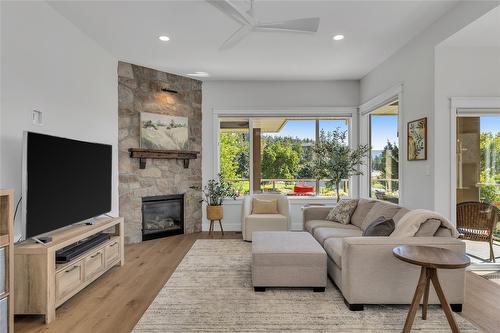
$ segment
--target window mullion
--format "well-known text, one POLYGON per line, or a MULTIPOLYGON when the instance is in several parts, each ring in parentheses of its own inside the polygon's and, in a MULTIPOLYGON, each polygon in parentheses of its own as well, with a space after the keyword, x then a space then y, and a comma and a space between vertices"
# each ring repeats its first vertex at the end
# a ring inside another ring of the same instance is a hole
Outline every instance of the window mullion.
MULTIPOLYGON (((315 121, 315 145, 316 147, 319 143, 320 137, 320 121, 321 120, 317 119, 315 121)), ((316 187, 315 185, 316 191, 316 195, 319 196, 320 194, 320 180, 318 179, 316 179, 316 187)))
POLYGON ((253 133, 254 125, 254 120, 253 118, 249 118, 249 194, 252 195, 254 194, 253 181, 254 177, 253 176, 253 163, 254 159, 253 152, 253 145, 254 137, 253 133))

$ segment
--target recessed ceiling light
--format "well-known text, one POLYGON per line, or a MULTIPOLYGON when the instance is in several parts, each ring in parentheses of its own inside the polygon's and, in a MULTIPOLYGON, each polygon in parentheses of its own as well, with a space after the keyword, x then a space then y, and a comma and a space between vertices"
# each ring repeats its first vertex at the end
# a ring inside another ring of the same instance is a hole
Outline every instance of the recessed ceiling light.
POLYGON ((209 77, 209 73, 205 72, 198 71, 194 73, 191 73, 187 74, 188 76, 197 77, 209 77))
POLYGON ((170 40, 171 39, 167 36, 163 35, 158 37, 159 39, 160 40, 165 42, 170 40))
POLYGON ((344 35, 340 34, 336 34, 338 35, 333 36, 333 40, 338 41, 342 40, 344 39, 344 35))

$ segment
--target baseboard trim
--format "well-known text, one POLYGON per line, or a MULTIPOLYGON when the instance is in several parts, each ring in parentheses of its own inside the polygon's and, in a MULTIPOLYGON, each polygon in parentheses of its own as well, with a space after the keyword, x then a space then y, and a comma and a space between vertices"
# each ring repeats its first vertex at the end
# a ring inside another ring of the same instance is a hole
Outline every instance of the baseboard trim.
MULTIPOLYGON (((225 223, 223 219, 222 221, 222 225, 224 229, 224 231, 237 231, 241 232, 242 231, 240 223, 225 223)), ((289 231, 302 231, 303 229, 302 224, 292 224, 289 229, 289 231)), ((210 226, 209 222, 203 222, 202 225, 202 231, 209 231, 209 226, 210 226)), ((219 227, 218 222, 215 227, 215 231, 219 231, 219 227)))

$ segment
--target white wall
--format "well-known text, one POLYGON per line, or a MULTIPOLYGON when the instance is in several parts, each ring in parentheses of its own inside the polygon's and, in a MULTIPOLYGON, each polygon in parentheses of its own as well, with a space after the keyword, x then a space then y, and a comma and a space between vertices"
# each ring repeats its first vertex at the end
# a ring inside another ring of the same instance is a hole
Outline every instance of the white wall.
POLYGON ((451 122, 450 97, 500 97, 500 47, 450 47, 440 46, 436 48, 435 63, 435 121, 436 131, 435 150, 436 154, 435 161, 435 209, 451 218, 454 213, 451 209, 450 193, 452 189, 450 174, 451 167, 450 162, 451 154, 455 154, 455 150, 451 150, 450 132, 451 122))
MULTIPOLYGON (((215 148, 213 144, 213 110, 220 108, 250 109, 253 107, 257 108, 316 107, 357 107, 359 103, 359 81, 353 81, 213 81, 205 81, 202 86, 203 100, 202 104, 203 122, 203 158, 202 165, 203 183, 206 184, 207 180, 215 176, 214 161, 217 157, 215 148)), ((224 227, 228 230, 241 230, 240 222, 241 206, 240 201, 228 203, 225 207, 224 227)), ((296 217, 292 221, 292 228, 299 229, 301 224, 301 208, 304 204, 304 200, 294 200, 291 205, 292 215, 296 217)), ((203 230, 208 230, 207 219, 203 218, 203 230)))
MULTIPOLYGON (((404 185, 404 204, 408 207, 433 209, 438 192, 435 195, 435 180, 438 176, 434 172, 436 162, 435 157, 434 145, 437 139, 435 133, 441 132, 434 122, 434 49, 436 45, 460 29, 496 6, 500 2, 479 1, 475 2, 461 2, 457 6, 412 40, 383 63, 372 71, 361 80, 361 103, 365 103, 385 91, 399 84, 403 84, 403 98, 400 118, 404 125, 409 121, 428 116, 428 160, 407 162, 405 157, 402 157, 404 173, 402 181, 404 185)), ((401 135, 406 138, 406 131, 401 135)))
POLYGON ((21 182, 22 137, 24 130, 33 131, 83 140, 112 144, 114 152, 113 159, 113 187, 112 214, 118 214, 117 140, 118 136, 117 107, 117 60, 57 13, 46 2, 7 2, 1 1, 1 112, 0 137, 1 155, 0 162, 0 187, 14 188, 16 192, 16 203, 20 196, 21 182), (33 125, 31 121, 31 113, 33 109, 43 111, 44 126, 33 125))

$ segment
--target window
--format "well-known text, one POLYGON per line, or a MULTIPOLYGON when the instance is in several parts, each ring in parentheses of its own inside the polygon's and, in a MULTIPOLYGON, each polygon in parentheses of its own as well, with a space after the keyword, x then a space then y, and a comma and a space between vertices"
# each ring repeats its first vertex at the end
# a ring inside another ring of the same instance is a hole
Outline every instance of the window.
POLYGON ((299 190, 304 195, 315 195, 315 182, 312 167, 312 149, 315 141, 316 133, 316 121, 312 119, 263 118, 254 119, 253 125, 254 129, 260 129, 254 133, 254 139, 260 133, 261 146, 260 161, 254 157, 255 166, 260 162, 261 176, 259 187, 254 187, 254 191, 271 192, 279 192, 285 194, 294 194, 299 190))
POLYGON ((227 180, 232 183, 237 190, 240 196, 249 193, 250 189, 250 185, 249 158, 250 154, 249 145, 249 123, 248 119, 225 119, 220 121, 219 153, 220 151, 220 174, 227 180))
MULTIPOLYGON (((348 134, 347 139, 349 136, 349 119, 345 118, 338 119, 318 119, 319 127, 319 132, 331 132, 337 129, 348 134)), ((328 184, 328 180, 321 180, 318 185, 320 190, 319 191, 319 195, 326 196, 336 196, 336 191, 334 186, 328 184)), ((341 196, 349 196, 349 180, 345 179, 341 184, 340 191, 341 196)), ((347 146, 350 142, 347 140, 345 143, 347 146)))
MULTIPOLYGON (((313 149, 319 137, 320 131, 328 132, 337 129, 349 132, 349 118, 287 117, 271 117, 245 118, 220 118, 220 171, 222 175, 233 183, 241 194, 251 192, 275 192, 293 196, 336 196, 336 192, 326 179, 317 181, 314 177, 313 164, 313 149)), ((349 192, 349 182, 346 178, 341 189, 341 195, 347 196, 349 192)))
POLYGON ((371 197, 395 203, 399 203, 399 148, 398 127, 399 109, 398 100, 376 110, 369 115, 370 137, 370 144, 371 148, 370 159, 370 195, 371 197))

